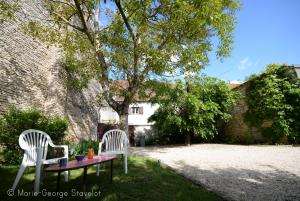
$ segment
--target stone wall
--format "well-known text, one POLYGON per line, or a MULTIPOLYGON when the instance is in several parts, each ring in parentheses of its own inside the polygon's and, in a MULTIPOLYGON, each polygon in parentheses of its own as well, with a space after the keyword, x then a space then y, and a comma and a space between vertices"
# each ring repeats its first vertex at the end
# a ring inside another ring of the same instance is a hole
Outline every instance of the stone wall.
POLYGON ((244 120, 244 116, 247 110, 248 110, 248 106, 246 102, 246 90, 248 86, 247 82, 233 89, 232 90, 240 92, 242 97, 237 101, 236 105, 234 105, 230 112, 232 116, 232 117, 229 121, 225 126, 225 135, 230 141, 238 143, 258 143, 263 141, 263 138, 261 133, 258 129, 254 127, 250 127, 244 120))
MULTIPOLYGON (((19 109, 26 108, 35 107, 50 115, 57 115, 61 117, 66 117, 70 123, 68 134, 69 138, 74 140, 82 138, 95 138, 97 132, 98 114, 99 106, 96 102, 96 96, 100 89, 100 85, 95 81, 90 83, 88 89, 77 91, 71 88, 66 87, 65 82, 67 75, 61 63, 61 53, 59 49, 55 47, 47 47, 47 45, 26 35, 20 31, 20 29, 16 23, 11 21, 7 21, 0 25, 0 114, 6 111, 9 105, 16 105, 19 109)), ((37 0, 34 1, 26 0, 23 5, 25 11, 35 16, 44 15, 40 2, 37 0)))

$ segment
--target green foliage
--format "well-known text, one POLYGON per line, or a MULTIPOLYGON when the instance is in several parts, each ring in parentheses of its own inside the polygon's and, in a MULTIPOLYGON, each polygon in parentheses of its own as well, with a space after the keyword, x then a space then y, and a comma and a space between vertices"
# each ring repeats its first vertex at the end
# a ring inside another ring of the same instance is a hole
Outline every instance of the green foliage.
POLYGON ((129 67, 134 65, 134 57, 138 56, 141 63, 140 69, 148 68, 151 73, 160 76, 166 72, 173 73, 176 67, 183 72, 187 71, 194 72, 198 72, 208 61, 207 53, 213 49, 210 41, 213 36, 219 39, 220 42, 216 54, 220 57, 228 56, 231 49, 232 39, 232 31, 234 27, 235 17, 235 12, 238 7, 238 3, 234 1, 226 1, 226 3, 218 0, 208 1, 170 1, 122 1, 124 10, 130 14, 129 22, 131 27, 136 33, 131 34, 123 20, 119 12, 111 8, 107 8, 105 14, 108 18, 110 23, 98 33, 100 42, 105 48, 105 54, 114 67, 114 71, 119 72, 114 76, 120 76, 127 71, 129 67), (175 55, 179 59, 175 61, 172 59, 175 55), (138 38, 138 45, 133 41, 138 38), (134 51, 138 51, 136 56, 134 51))
POLYGON ((234 103, 238 96, 238 94, 230 90, 224 82, 215 78, 203 77, 199 79, 188 80, 186 84, 178 80, 174 86, 168 86, 157 92, 158 96, 154 101, 160 104, 159 108, 149 119, 150 122, 155 122, 155 126, 160 133, 160 135, 174 135, 178 134, 189 135, 195 135, 199 136, 203 139, 212 139, 217 132, 217 124, 219 120, 227 121, 230 117, 228 110, 234 103))
POLYGON ((9 3, 8 2, 4 0, 0 0, 0 24, 9 19, 12 20, 16 19, 15 18, 15 13, 19 8, 18 0, 17 2, 16 0, 9 3))
POLYGON ((68 121, 65 119, 63 119, 58 117, 54 117, 52 118, 46 118, 46 120, 40 125, 40 129, 45 132, 51 137, 52 141, 56 143, 57 144, 61 144, 63 141, 64 137, 64 133, 68 128, 68 121))
POLYGON ((239 2, 234 0, 186 1, 172 1, 166 0, 158 1, 152 0, 134 1, 130 0, 102 1, 91 0, 85 1, 59 1, 49 0, 44 2, 44 7, 49 13, 48 19, 33 19, 25 20, 19 19, 24 31, 41 40, 50 44, 56 44, 64 51, 65 67, 68 73, 68 85, 79 88, 86 87, 88 82, 92 79, 98 80, 102 86, 104 97, 108 104, 121 115, 127 114, 128 105, 146 89, 145 82, 158 79, 163 80, 167 74, 190 72, 199 72, 209 62, 208 53, 215 50, 215 55, 221 59, 229 55, 232 48, 233 38, 232 34, 236 18, 236 12, 239 8, 239 2), (111 80, 128 80, 128 87, 122 88, 113 86, 111 80), (116 95, 124 97, 124 101, 120 102, 113 101, 116 95), (219 42, 216 48, 212 47, 211 41, 215 39, 219 42))
MULTIPOLYGON (((38 39, 51 45, 55 44, 63 50, 64 54, 65 68, 68 74, 67 84, 72 87, 81 88, 86 87, 91 78, 99 81, 102 87, 102 93, 97 97, 104 97, 105 101, 121 116, 127 115, 128 106, 136 101, 136 97, 142 97, 147 87, 145 83, 155 80, 166 80, 166 75, 183 74, 187 72, 199 73, 209 62, 208 53, 213 52, 220 60, 229 55, 232 48, 233 38, 232 34, 236 19, 236 13, 239 8, 239 2, 235 0, 213 0, 199 1, 189 0, 183 1, 157 0, 144 0, 140 1, 124 0, 107 1, 91 0, 81 1, 77 0, 71 1, 60 1, 48 0, 43 2, 43 8, 47 10, 46 20, 41 17, 27 19, 21 17, 16 20, 22 27, 23 31, 38 39), (129 87, 114 87, 112 80, 126 80, 129 87), (113 99, 117 96, 124 96, 124 101, 118 102, 113 99), (218 41, 217 47, 213 48, 212 40, 218 41)), ((128 122, 122 122, 120 124, 125 126, 128 122)), ((120 118, 124 121, 127 118, 120 118)))
POLYGON ((98 150, 99 142, 88 140, 81 140, 79 143, 73 144, 66 142, 68 144, 69 148, 69 155, 72 159, 73 158, 77 155, 87 155, 88 151, 88 149, 92 148, 94 149, 94 153, 97 154, 98 152, 98 150))
POLYGON ((0 119, 0 136, 1 146, 4 146, 4 151, 3 149, 5 163, 10 164, 19 164, 21 159, 23 155, 23 151, 19 146, 18 142, 19 136, 22 132, 28 129, 36 129, 41 130, 47 133, 55 144, 59 144, 63 141, 64 133, 68 129, 68 124, 67 120, 56 117, 47 117, 41 112, 35 109, 30 109, 22 111, 15 108, 16 107, 11 107, 0 119))
POLYGON ((267 66, 265 72, 260 75, 256 76, 249 80, 249 86, 247 90, 247 103, 249 107, 245 117, 246 121, 251 125, 260 128, 262 132, 271 143, 277 142, 284 137, 288 137, 293 142, 300 142, 300 89, 300 82, 297 78, 294 70, 284 65, 271 64, 267 66))

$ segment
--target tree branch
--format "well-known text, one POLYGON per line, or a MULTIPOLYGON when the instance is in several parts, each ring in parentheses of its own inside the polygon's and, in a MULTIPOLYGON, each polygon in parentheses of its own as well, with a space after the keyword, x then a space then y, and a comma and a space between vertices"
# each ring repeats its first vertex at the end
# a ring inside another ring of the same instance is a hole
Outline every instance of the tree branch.
POLYGON ((64 23, 70 26, 79 31, 84 32, 84 29, 83 28, 76 25, 70 23, 69 20, 68 20, 58 13, 56 12, 52 12, 52 13, 62 20, 64 23))
POLYGON ((162 42, 157 48, 158 50, 162 50, 162 49, 166 44, 168 41, 169 37, 167 35, 164 40, 162 42))
POLYGON ((133 30, 128 21, 128 19, 125 14, 120 2, 120 0, 115 0, 116 5, 119 11, 126 26, 126 27, 130 34, 134 42, 135 40, 136 42, 135 33, 134 35, 133 30))
POLYGON ((162 7, 162 5, 159 5, 159 6, 153 9, 153 13, 152 13, 147 17, 150 18, 155 17, 159 12, 162 7))
MULTIPOLYGON (((147 65, 142 72, 141 75, 140 81, 143 82, 145 78, 145 77, 149 72, 151 70, 151 66, 149 65, 147 65)), ((164 40, 162 42, 157 48, 158 50, 162 50, 165 45, 167 44, 169 38, 167 35, 164 40)))
POLYGON ((99 25, 95 23, 98 23, 98 17, 99 11, 95 10, 94 21, 95 31, 94 39, 90 32, 89 28, 87 26, 86 21, 84 17, 83 11, 81 8, 80 2, 78 0, 74 0, 75 5, 80 19, 83 26, 83 31, 87 36, 90 42, 95 48, 98 62, 99 62, 101 68, 100 78, 99 80, 101 84, 104 96, 105 99, 110 106, 111 107, 116 111, 120 111, 121 104, 114 100, 112 95, 110 91, 110 84, 108 72, 109 67, 108 66, 105 60, 104 54, 102 49, 100 48, 100 44, 98 40, 96 35, 99 30, 99 25))
POLYGON ((92 45, 94 45, 94 41, 95 43, 94 39, 89 31, 89 30, 86 23, 83 13, 82 8, 81 10, 80 2, 79 4, 78 0, 74 0, 75 5, 79 15, 79 17, 83 26, 83 30, 85 34, 86 34, 92 45))
POLYGON ((55 3, 64 4, 74 9, 76 9, 73 4, 70 3, 66 1, 52 0, 51 1, 55 3))
POLYGON ((121 15, 127 29, 133 41, 133 46, 134 44, 133 51, 134 56, 133 61, 133 67, 134 73, 133 77, 132 84, 134 87, 138 85, 138 73, 139 59, 138 50, 139 46, 138 41, 139 39, 138 34, 135 35, 132 28, 129 23, 128 19, 125 14, 121 4, 120 1, 121 0, 115 0, 116 5, 121 15))
POLYGON ((151 66, 149 65, 147 65, 142 72, 140 77, 140 81, 143 82, 145 78, 145 77, 149 72, 151 68, 151 66))
POLYGON ((102 67, 101 72, 101 77, 100 81, 102 88, 105 100, 106 100, 110 107, 112 107, 115 111, 119 111, 120 109, 120 103, 119 103, 113 99, 113 95, 111 94, 110 87, 109 77, 108 72, 108 68, 109 68, 105 59, 103 51, 101 48, 99 39, 98 39, 96 34, 99 32, 99 17, 100 13, 99 8, 97 8, 92 12, 94 12, 94 16, 93 20, 94 26, 95 31, 94 44, 96 51, 97 59, 101 67, 102 67))

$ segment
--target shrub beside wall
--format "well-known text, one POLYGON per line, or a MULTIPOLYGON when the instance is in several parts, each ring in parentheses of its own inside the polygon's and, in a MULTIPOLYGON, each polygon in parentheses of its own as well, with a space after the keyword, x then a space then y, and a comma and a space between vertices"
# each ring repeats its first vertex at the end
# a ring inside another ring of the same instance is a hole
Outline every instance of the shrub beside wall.
POLYGON ((4 161, 1 161, 1 163, 8 164, 20 164, 23 156, 23 150, 19 146, 18 140, 20 134, 24 131, 28 129, 35 129, 43 131, 47 133, 51 138, 54 144, 61 144, 63 141, 65 133, 68 127, 68 120, 57 117, 49 117, 45 115, 40 111, 35 109, 30 109, 22 111, 15 108, 16 107, 11 107, 0 119, 0 140, 2 148, 2 152, 4 161))

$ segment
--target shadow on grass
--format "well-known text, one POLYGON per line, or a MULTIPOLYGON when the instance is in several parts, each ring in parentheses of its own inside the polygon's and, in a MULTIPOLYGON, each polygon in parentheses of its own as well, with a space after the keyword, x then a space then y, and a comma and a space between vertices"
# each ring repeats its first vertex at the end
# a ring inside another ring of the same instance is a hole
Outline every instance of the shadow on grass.
MULTIPOLYGON (((185 201, 192 200, 223 200, 215 194, 206 190, 200 186, 194 184, 188 180, 167 168, 161 167, 159 163, 139 156, 131 156, 128 162, 128 174, 125 175, 122 160, 118 159, 114 162, 113 183, 110 183, 110 165, 108 164, 101 166, 100 176, 98 178, 95 173, 95 166, 88 168, 87 185, 87 194, 96 196, 84 196, 82 189, 83 169, 75 170, 71 170, 70 179, 68 183, 64 184, 62 174, 61 194, 56 194, 56 196, 49 196, 41 195, 37 197, 18 194, 18 190, 15 191, 15 196, 11 197, 7 196, 6 191, 11 187, 19 168, 15 166, 5 166, 0 168, 1 183, 0 181, 1 197, 7 200, 55 200, 62 196, 66 200, 103 200, 107 201, 120 200, 167 200, 181 200, 185 201)), ((34 184, 34 168, 27 169, 18 186, 19 192, 32 192, 34 184)), ((52 173, 45 173, 41 187, 41 191, 51 195, 55 194, 56 180, 56 174, 52 173)))

